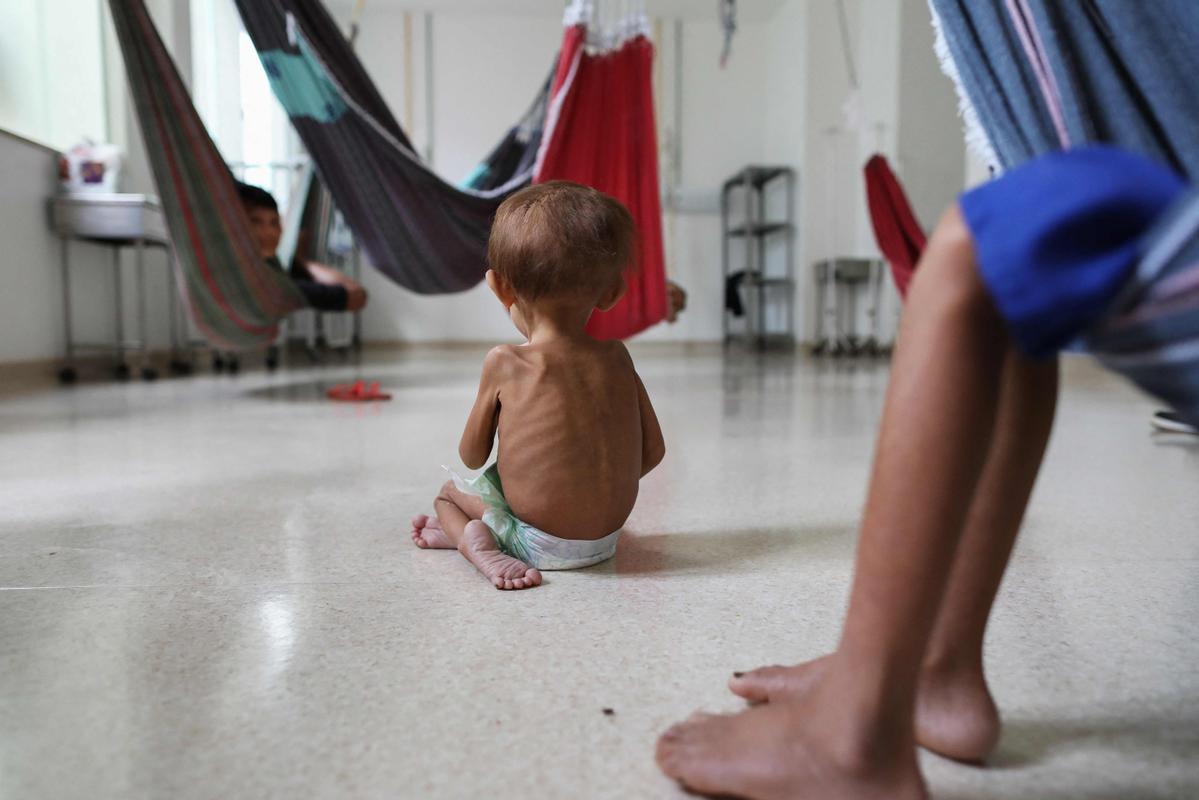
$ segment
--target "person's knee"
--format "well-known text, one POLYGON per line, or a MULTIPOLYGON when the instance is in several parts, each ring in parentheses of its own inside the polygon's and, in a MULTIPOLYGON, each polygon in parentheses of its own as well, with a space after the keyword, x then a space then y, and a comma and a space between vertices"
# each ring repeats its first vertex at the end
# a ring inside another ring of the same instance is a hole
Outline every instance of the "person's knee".
POLYGON ((993 317, 995 313, 993 303, 980 274, 975 259, 972 237, 956 203, 943 215, 932 235, 919 264, 911 286, 909 305, 921 309, 921 313, 968 317, 977 320, 993 317))
POLYGON ((367 291, 358 285, 347 288, 347 311, 357 311, 363 309, 367 304, 369 297, 367 291))

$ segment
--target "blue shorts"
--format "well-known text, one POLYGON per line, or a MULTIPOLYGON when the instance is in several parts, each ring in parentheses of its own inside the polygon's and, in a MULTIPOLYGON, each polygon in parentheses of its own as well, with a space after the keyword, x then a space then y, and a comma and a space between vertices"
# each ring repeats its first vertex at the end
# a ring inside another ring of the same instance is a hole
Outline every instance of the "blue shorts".
POLYGON ((1112 147, 1095 146, 1054 153, 1032 160, 960 196, 960 208, 973 239, 980 274, 1018 347, 1032 357, 1050 356, 1067 346, 1110 310, 1145 251, 1145 236, 1168 208, 1183 196, 1188 185, 1170 170, 1142 156, 1112 147))

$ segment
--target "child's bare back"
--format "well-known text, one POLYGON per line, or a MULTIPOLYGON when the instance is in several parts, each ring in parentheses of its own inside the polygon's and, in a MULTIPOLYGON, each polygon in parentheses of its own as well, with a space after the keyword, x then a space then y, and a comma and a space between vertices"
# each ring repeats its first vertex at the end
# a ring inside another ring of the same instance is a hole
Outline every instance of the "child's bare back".
POLYGON ((593 310, 611 308, 624 292, 623 272, 632 257, 634 232, 627 210, 613 199, 576 184, 552 181, 516 193, 499 208, 490 241, 487 281, 528 343, 495 347, 485 358, 477 397, 461 439, 459 454, 465 466, 477 470, 488 463, 498 434, 498 462, 476 478, 453 477, 435 500, 436 519, 421 514, 413 519, 413 541, 422 548, 456 548, 500 589, 521 589, 541 584, 541 569, 575 569, 611 558, 622 528, 637 499, 639 479, 660 462, 666 450, 653 408, 623 343, 591 340, 584 328, 593 310))
POLYGON ((508 502, 517 517, 549 533, 568 539, 597 539, 621 528, 633 508, 643 467, 642 400, 644 393, 626 348, 620 343, 588 340, 560 341, 541 347, 534 345, 497 347, 489 358, 493 368, 499 418, 499 473, 508 502))

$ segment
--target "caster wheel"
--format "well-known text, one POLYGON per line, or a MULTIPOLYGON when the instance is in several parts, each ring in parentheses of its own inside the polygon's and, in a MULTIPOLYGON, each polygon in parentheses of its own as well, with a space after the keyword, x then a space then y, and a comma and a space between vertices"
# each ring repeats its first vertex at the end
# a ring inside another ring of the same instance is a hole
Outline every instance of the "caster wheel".
POLYGON ((76 382, 78 376, 76 370, 72 367, 63 367, 58 373, 58 378, 61 383, 66 384, 72 384, 76 382))
POLYGON ((169 365, 170 372, 175 375, 187 375, 192 373, 193 369, 191 363, 186 361, 176 359, 171 361, 169 365))
POLYGON ((224 371, 225 367, 225 361, 220 355, 214 354, 212 358, 211 365, 214 373, 220 373, 224 371))
POLYGON ((114 370, 114 377, 120 381, 128 381, 131 376, 131 370, 126 364, 119 364, 114 370))
POLYGON ((231 374, 235 374, 239 372, 240 366, 239 361, 237 357, 229 357, 226 362, 227 371, 231 374))
POLYGON ((141 371, 141 378, 145 381, 155 381, 158 377, 158 371, 152 367, 143 367, 141 371))
POLYGON ((271 357, 267 357, 265 361, 265 365, 268 371, 274 371, 278 368, 279 364, 278 359, 271 357))

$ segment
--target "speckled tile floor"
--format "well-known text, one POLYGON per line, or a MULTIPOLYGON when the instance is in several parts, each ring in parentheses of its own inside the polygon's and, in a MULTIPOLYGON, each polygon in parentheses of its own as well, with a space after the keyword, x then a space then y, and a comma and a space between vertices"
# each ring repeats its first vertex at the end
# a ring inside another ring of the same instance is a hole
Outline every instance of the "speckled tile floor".
MULTIPOLYGON (((835 642, 850 575, 856 525, 886 376, 882 367, 837 367, 788 358, 726 360, 717 349, 646 348, 634 351, 669 438, 669 459, 649 477, 616 561, 588 571, 552 574, 542 589, 496 593, 453 553, 418 551, 407 538, 407 516, 429 506, 473 396, 481 349, 375 352, 363 365, 29 392, 0 401, 0 798, 109 798, 476 797, 671 798, 681 794, 652 764, 655 734, 696 707, 730 711, 739 705, 722 687, 731 669, 816 656, 835 642), (348 406, 323 401, 320 388, 359 373, 382 380, 396 398, 386 405, 348 406)), ((1047 467, 992 626, 988 664, 1009 723, 994 767, 978 771, 928 756, 923 763, 939 798, 1196 798, 1199 784, 1199 441, 1150 435, 1148 401, 1084 364, 1072 364, 1047 467)))

